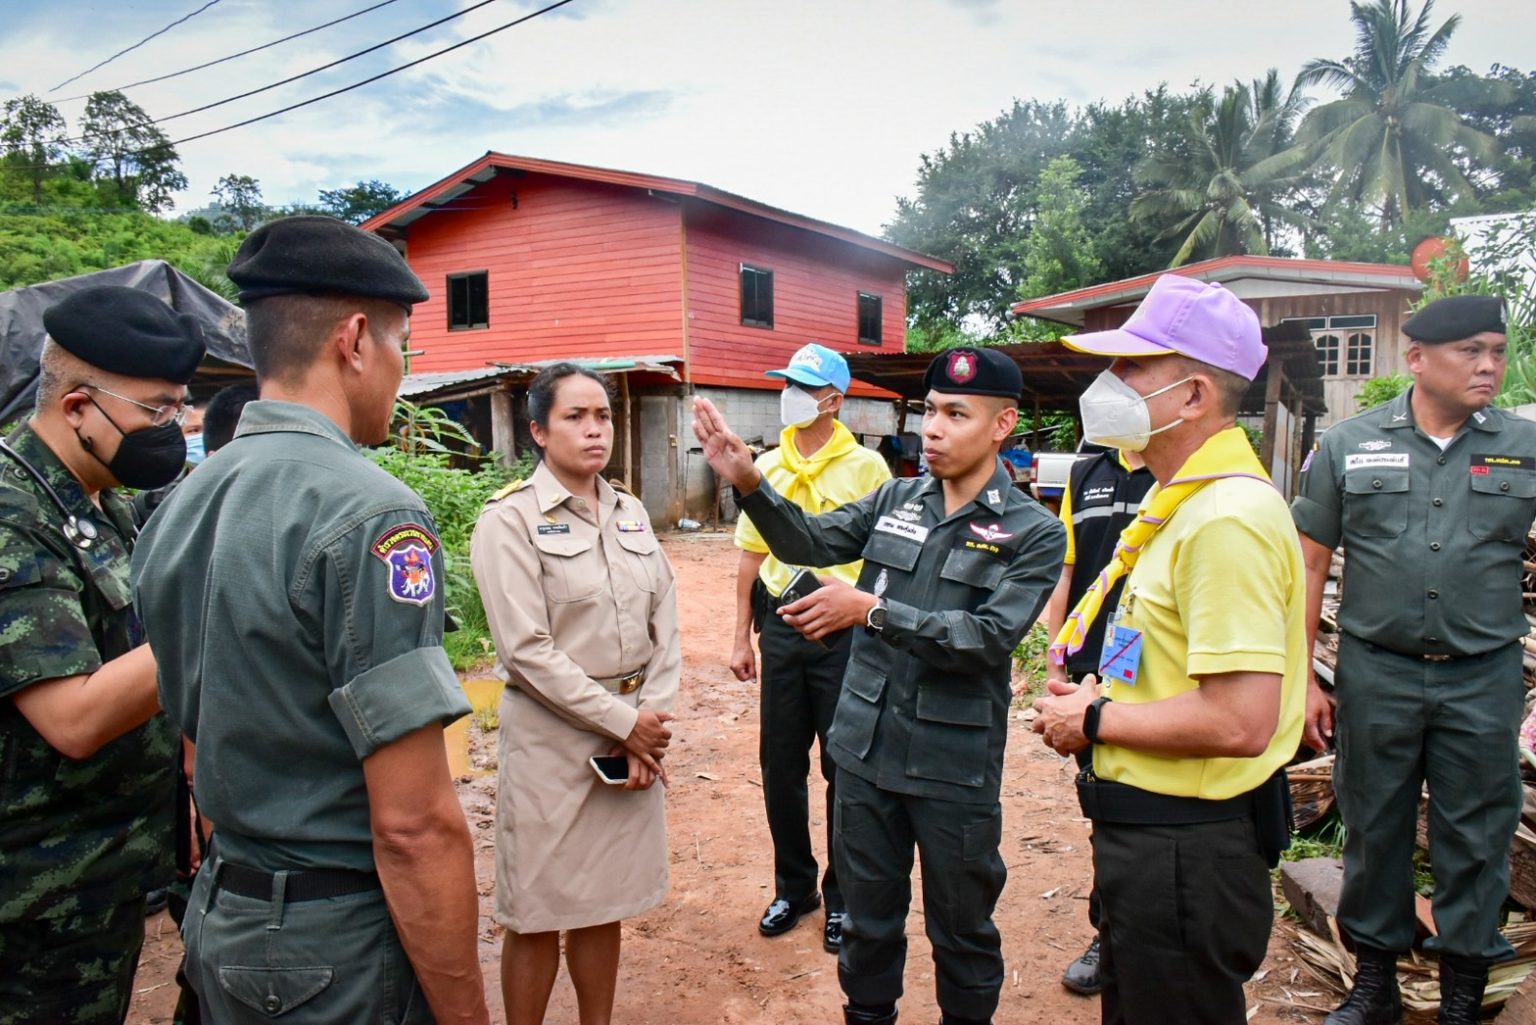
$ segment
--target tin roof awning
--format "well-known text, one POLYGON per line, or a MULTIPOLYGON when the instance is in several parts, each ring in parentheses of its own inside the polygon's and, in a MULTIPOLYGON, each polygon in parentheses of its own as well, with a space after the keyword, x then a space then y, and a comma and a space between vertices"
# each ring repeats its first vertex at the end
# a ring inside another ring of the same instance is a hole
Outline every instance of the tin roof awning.
POLYGON ((682 356, 655 355, 543 360, 527 362, 496 362, 486 367, 455 371, 434 371, 408 375, 403 378, 397 396, 419 405, 454 401, 485 395, 511 386, 525 385, 544 368, 559 362, 572 362, 591 370, 607 374, 652 373, 680 382, 681 378, 676 368, 683 364, 682 356))

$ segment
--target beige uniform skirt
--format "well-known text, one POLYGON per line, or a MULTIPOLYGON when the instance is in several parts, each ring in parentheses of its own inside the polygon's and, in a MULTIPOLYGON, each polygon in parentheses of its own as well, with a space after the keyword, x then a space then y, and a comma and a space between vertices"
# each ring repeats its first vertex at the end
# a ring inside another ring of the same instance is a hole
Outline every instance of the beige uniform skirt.
MULTIPOLYGON (((644 792, 603 783, 589 765, 589 757, 607 754, 615 742, 600 734, 578 728, 513 686, 506 687, 500 706, 495 919, 515 933, 532 933, 588 927, 624 919, 657 906, 668 891, 668 867, 664 787, 658 782, 644 792)), ((618 698, 634 705, 641 692, 618 698)))

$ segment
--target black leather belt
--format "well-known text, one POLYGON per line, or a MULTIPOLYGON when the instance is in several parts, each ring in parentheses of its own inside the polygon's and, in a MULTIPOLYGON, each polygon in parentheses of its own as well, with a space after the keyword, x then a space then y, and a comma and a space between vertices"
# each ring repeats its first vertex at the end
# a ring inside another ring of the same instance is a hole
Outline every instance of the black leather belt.
MULTIPOLYGON (((377 873, 338 869, 310 869, 289 871, 284 885, 283 898, 285 902, 300 902, 348 895, 382 888, 377 873)), ((274 873, 224 861, 219 868, 217 883, 219 888, 244 897, 269 901, 273 894, 274 873)))
POLYGON ((1089 769, 1078 774, 1076 784, 1080 805, 1084 815, 1093 821, 1126 825, 1184 825, 1221 822, 1251 817, 1254 808, 1253 796, 1249 792, 1223 801, 1159 794, 1128 785, 1099 779, 1089 769))

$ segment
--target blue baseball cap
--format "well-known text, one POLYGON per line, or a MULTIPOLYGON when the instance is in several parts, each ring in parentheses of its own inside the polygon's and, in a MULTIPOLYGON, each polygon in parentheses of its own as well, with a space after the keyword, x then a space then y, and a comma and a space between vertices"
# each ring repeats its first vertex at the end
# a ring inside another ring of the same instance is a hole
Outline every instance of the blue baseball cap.
POLYGON ((846 394, 850 383, 850 374, 846 361, 842 355, 818 343, 808 343, 796 352, 785 369, 766 371, 765 376, 781 378, 811 388, 833 386, 838 392, 846 394))

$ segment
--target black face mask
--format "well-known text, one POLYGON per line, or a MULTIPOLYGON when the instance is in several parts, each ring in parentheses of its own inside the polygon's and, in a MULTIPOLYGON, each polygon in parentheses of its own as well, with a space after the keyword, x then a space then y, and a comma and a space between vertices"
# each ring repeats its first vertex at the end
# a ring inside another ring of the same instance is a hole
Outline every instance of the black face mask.
POLYGON ((173 421, 159 426, 153 426, 125 433, 92 397, 92 402, 120 434, 121 439, 116 453, 110 461, 105 461, 95 454, 90 440, 76 433, 83 448, 104 465, 122 485, 142 490, 159 488, 173 482, 186 463, 186 442, 178 424, 173 421))

